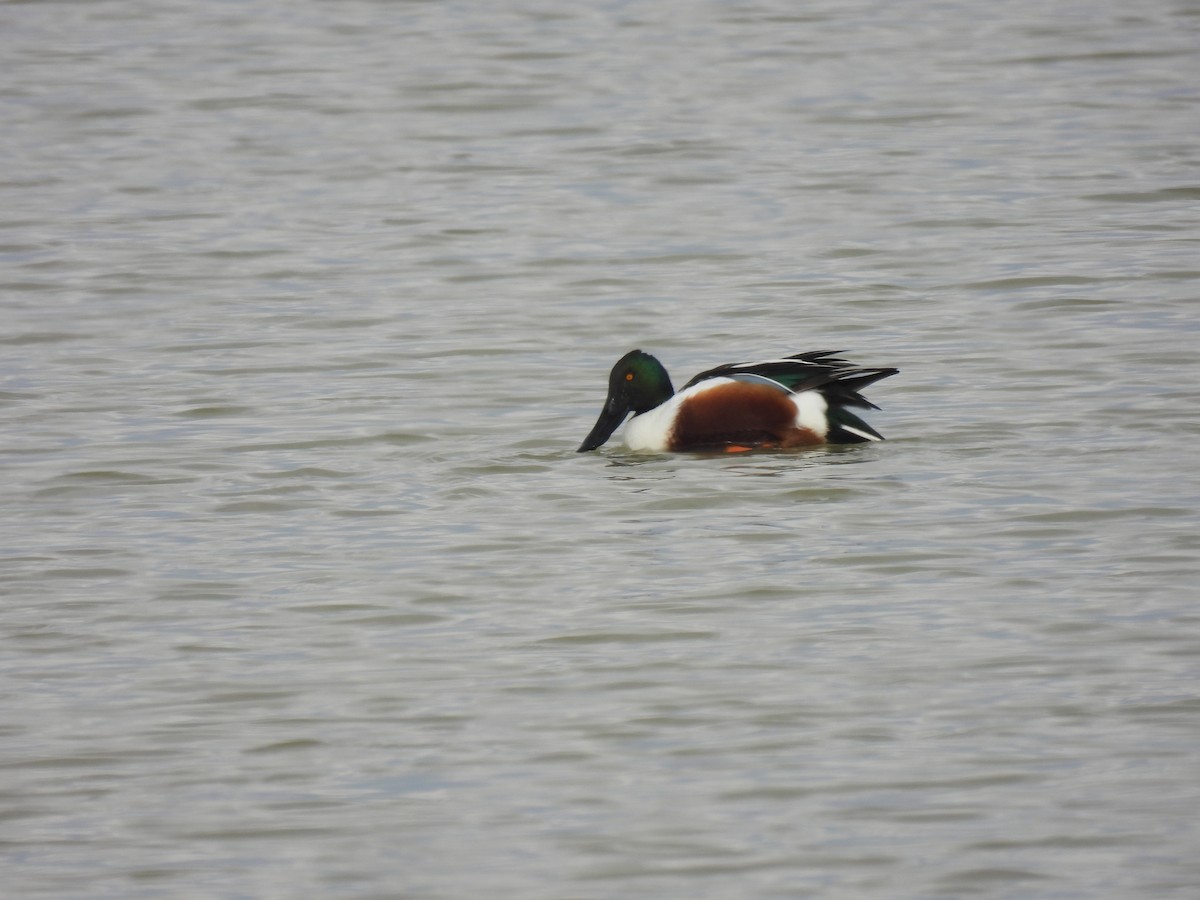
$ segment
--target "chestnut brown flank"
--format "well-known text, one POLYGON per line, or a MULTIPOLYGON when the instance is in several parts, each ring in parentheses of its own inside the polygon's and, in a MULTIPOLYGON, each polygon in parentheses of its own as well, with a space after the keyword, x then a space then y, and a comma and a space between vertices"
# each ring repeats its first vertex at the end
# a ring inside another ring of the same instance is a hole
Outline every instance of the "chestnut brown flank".
POLYGON ((670 440, 670 450, 722 449, 732 445, 743 447, 772 447, 789 448, 823 443, 822 438, 810 430, 797 427, 795 422, 796 408, 789 396, 767 385, 737 382, 715 387, 688 399, 679 409, 670 440))

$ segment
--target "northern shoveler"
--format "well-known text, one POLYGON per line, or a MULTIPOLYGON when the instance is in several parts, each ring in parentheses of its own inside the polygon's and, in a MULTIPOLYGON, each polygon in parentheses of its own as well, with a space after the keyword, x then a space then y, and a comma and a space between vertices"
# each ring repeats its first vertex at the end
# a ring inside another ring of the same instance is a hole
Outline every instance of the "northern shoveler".
POLYGON ((781 359, 722 365, 696 375, 676 394, 664 366, 655 357, 636 349, 623 356, 611 370, 607 400, 596 424, 577 451, 591 451, 604 444, 631 411, 634 415, 624 432, 624 444, 633 451, 713 451, 736 452, 754 449, 783 449, 831 443, 844 444, 883 440, 882 435, 850 411, 848 407, 878 409, 858 392, 876 381, 898 373, 897 368, 859 368, 836 355, 837 351, 806 352, 781 359))

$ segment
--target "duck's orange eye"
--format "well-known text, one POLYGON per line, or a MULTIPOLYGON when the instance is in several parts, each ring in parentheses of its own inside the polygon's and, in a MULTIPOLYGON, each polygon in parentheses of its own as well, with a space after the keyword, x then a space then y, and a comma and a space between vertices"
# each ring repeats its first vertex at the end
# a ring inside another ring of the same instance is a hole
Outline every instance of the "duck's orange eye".
POLYGON ((626 381, 630 381, 634 380, 634 374, 631 372, 627 373, 626 372, 625 379, 626 381))

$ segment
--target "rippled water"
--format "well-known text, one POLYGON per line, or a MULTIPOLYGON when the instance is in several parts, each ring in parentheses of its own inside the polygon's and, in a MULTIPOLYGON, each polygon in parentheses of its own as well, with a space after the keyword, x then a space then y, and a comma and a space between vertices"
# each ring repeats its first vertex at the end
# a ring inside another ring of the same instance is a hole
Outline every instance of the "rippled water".
POLYGON ((1200 487, 1195 456, 1200 398, 1200 12, 1183 2, 722 4, 111 3, 0 4, 0 260, 0 505, 0 830, 7 892, 20 897, 243 896, 503 897, 1195 897, 1200 889, 1200 613, 1200 487), (886 444, 729 458, 573 452, 599 411, 611 362, 635 345, 660 354, 678 382, 718 362, 828 347, 902 373, 871 388, 886 444))

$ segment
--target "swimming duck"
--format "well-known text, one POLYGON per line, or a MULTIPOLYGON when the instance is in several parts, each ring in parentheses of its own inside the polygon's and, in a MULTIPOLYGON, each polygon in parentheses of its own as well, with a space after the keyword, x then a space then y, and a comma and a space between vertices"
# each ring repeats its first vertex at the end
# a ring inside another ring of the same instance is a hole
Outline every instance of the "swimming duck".
POLYGON ((879 409, 858 393, 872 383, 898 373, 896 368, 859 368, 836 355, 841 351, 814 351, 772 360, 726 364, 698 373, 676 394, 664 365, 655 357, 638 349, 625 354, 611 370, 607 399, 596 423, 577 451, 592 451, 605 443, 630 412, 634 413, 623 433, 624 444, 633 451, 665 452, 670 451, 739 452, 757 449, 785 449, 825 444, 847 444, 884 440, 877 431, 853 413, 847 407, 879 409))

